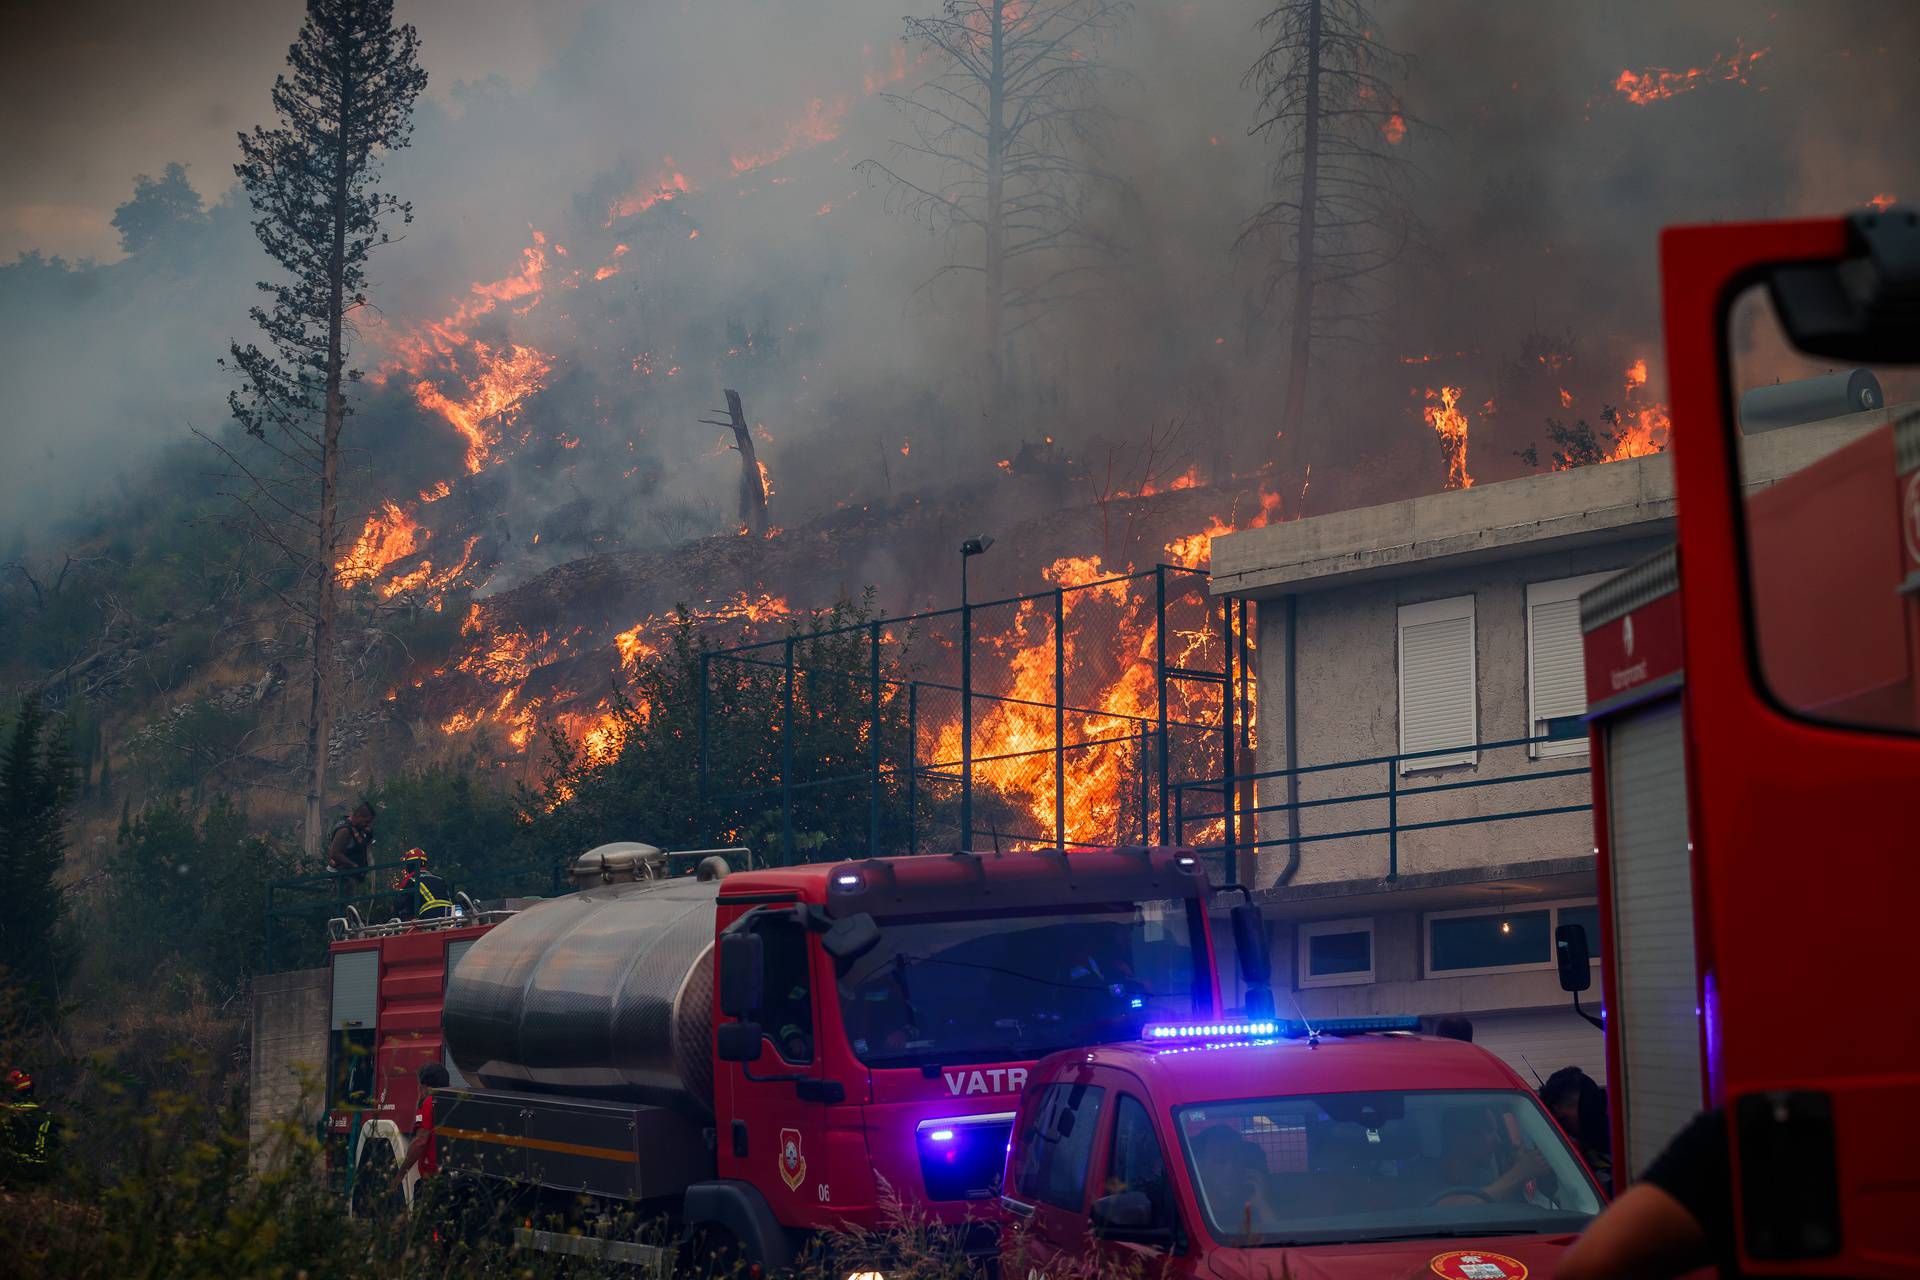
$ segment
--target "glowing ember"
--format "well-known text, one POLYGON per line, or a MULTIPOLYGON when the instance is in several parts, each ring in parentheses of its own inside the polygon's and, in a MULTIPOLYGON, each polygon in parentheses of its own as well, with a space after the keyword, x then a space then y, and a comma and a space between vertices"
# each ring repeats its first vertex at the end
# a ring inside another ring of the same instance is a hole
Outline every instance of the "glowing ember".
POLYGON ((1387 142, 1391 145, 1397 145, 1403 140, 1407 132, 1407 125, 1401 113, 1393 112, 1381 127, 1381 131, 1387 142))
POLYGON ((516 418, 526 398, 541 389, 552 368, 547 355, 530 347, 513 344, 504 352, 496 352, 485 343, 473 342, 472 352, 482 368, 479 376, 466 384, 464 395, 454 400, 425 378, 415 385, 415 398, 421 407, 438 413, 467 440, 466 468, 470 474, 477 473, 489 462, 494 448, 500 443, 500 428, 516 418))
POLYGON ((1443 385, 1437 393, 1429 387, 1424 395, 1430 403, 1422 412, 1426 423, 1438 436, 1447 467, 1446 489, 1470 488, 1474 482, 1467 469, 1468 420, 1464 412, 1457 407, 1462 388, 1443 385))
POLYGON ((1562 387, 1559 391, 1559 397, 1563 408, 1570 408, 1573 402, 1573 395, 1567 390, 1562 387))
POLYGON ((1615 91, 1633 105, 1645 105, 1670 98, 1718 82, 1748 84, 1748 70, 1770 51, 1762 48, 1747 54, 1737 44, 1732 55, 1716 55, 1708 66, 1678 71, 1660 67, 1650 67, 1639 72, 1623 69, 1614 82, 1615 91))
POLYGON ((769 499, 775 495, 775 490, 771 481, 767 464, 762 460, 756 459, 756 463, 759 473, 764 497, 769 499))
POLYGON ((1867 200, 1866 204, 1877 212, 1883 212, 1896 203, 1896 197, 1890 193, 1879 193, 1867 200))

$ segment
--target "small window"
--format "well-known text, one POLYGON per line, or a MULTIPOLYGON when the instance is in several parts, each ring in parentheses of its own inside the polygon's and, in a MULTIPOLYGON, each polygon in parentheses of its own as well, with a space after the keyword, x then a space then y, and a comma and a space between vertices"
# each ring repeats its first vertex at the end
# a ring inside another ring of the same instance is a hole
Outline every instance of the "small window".
MULTIPOLYGON (((1467 972, 1490 973, 1551 969, 1555 965, 1553 936, 1560 923, 1578 923, 1587 930, 1590 944, 1598 942, 1597 906, 1589 900, 1558 903, 1528 903, 1507 910, 1478 908, 1429 914, 1425 921, 1428 977, 1452 976, 1467 972)), ((1590 954, 1597 956, 1600 949, 1592 945, 1590 954)))
POLYGON ((1299 926, 1298 986, 1307 987, 1362 984, 1374 981, 1373 921, 1369 918, 1312 922, 1299 926))
MULTIPOLYGON (((1603 573, 1528 585, 1527 590, 1528 678, 1529 722, 1525 736, 1533 738, 1572 732, 1586 710, 1583 632, 1579 620, 1579 595, 1614 575, 1603 573)), ((1583 726, 1578 733, 1560 740, 1536 743, 1529 748, 1531 755, 1542 758, 1586 753, 1589 744, 1583 726)))
POLYGON ((803 1064, 813 1061, 814 1023, 806 930, 788 915, 763 915, 753 926, 764 942, 764 974, 761 1004, 755 1016, 779 1054, 788 1063, 803 1064))
POLYGON ((1398 620, 1400 747, 1402 773, 1476 763, 1477 709, 1474 597, 1464 596, 1399 607, 1398 620))
POLYGON ((1167 1164, 1150 1115, 1137 1099, 1123 1094, 1117 1100, 1114 1132, 1107 1176, 1102 1194, 1109 1195, 1130 1191, 1144 1192, 1151 1206, 1151 1216, 1145 1225, 1151 1228, 1172 1228, 1176 1221, 1167 1164))
POLYGON ((1016 1193, 1076 1213, 1085 1212, 1088 1169, 1104 1093, 1102 1088, 1065 1084, 1048 1086, 1033 1114, 1034 1119, 1021 1138, 1022 1153, 1014 1181, 1016 1193))

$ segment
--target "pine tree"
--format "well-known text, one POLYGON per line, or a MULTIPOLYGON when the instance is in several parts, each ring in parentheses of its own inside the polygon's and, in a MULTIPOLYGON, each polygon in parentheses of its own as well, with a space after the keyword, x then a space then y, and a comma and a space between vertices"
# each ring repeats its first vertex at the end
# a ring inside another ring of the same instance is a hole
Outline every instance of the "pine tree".
POLYGON ((22 701, 0 752, 0 972, 20 998, 20 1011, 30 1016, 44 1016, 54 1010, 67 958, 61 935, 63 893, 58 878, 63 864, 68 807, 74 793, 74 770, 62 725, 49 720, 36 699, 22 701))
POLYGON ((229 398, 234 416, 259 445, 250 458, 215 442, 238 472, 243 527, 275 553, 294 586, 273 588, 311 635, 311 673, 305 747, 305 845, 313 853, 323 836, 328 756, 335 699, 336 564, 342 532, 337 507, 342 428, 351 411, 345 390, 362 375, 347 364, 352 314, 366 304, 366 264, 372 247, 390 242, 381 224, 390 217, 411 221, 411 205, 375 188, 383 155, 410 143, 412 106, 426 83, 413 26, 394 26, 392 0, 308 0, 305 21, 271 93, 279 124, 241 136, 242 161, 235 169, 256 213, 253 231, 287 278, 258 285, 272 303, 250 311, 273 350, 233 343, 229 359, 243 383, 229 398))

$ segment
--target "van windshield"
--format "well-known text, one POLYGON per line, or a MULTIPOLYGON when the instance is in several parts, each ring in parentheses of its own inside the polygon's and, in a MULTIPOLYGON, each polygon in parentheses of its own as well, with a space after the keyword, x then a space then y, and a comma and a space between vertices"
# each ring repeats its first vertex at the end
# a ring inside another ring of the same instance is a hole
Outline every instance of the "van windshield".
POLYGON ((898 916, 879 919, 882 942, 839 974, 839 1000, 850 1044, 862 1062, 877 1067, 1034 1059, 1060 1048, 1136 1038, 1149 1020, 1179 1019, 1211 1014, 1211 967, 1204 956, 1196 966, 1196 940, 1204 936, 1197 900, 1159 903, 1094 904, 1039 913, 898 916))
POLYGON ((1173 1114, 1208 1230, 1223 1244, 1246 1247, 1418 1238, 1580 1231, 1601 1206, 1594 1184, 1535 1099, 1521 1091, 1412 1091, 1349 1093, 1237 1100, 1185 1106, 1173 1114))

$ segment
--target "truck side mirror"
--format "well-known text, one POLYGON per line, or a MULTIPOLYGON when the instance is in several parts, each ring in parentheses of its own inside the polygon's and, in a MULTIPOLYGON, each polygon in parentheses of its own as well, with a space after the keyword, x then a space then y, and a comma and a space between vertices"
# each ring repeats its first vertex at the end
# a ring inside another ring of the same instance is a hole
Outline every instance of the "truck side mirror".
POLYGON ((1146 1193, 1139 1191, 1125 1191, 1095 1199, 1090 1210, 1090 1232, 1095 1237, 1120 1242, 1151 1244, 1171 1243, 1173 1233, 1169 1227, 1152 1225, 1152 1204, 1146 1193))
POLYGON ((1241 976, 1247 989, 1243 1008, 1250 1018, 1271 1018, 1274 1013, 1274 1003, 1271 987, 1271 962, 1264 919, 1258 907, 1250 903, 1243 903, 1231 908, 1230 917, 1241 976))
POLYGON ((758 933, 739 931, 724 933, 719 940, 719 1000, 722 1012, 730 1018, 744 1018, 760 1006, 764 969, 764 943, 758 933))
POLYGON ((719 1060, 749 1064, 759 1060, 762 1055, 764 1046, 764 1032, 760 1025, 752 1022, 736 1021, 721 1024, 717 1029, 716 1056, 719 1060))
POLYGON ((863 912, 835 922, 822 936, 822 946, 835 961, 844 966, 870 952, 881 940, 881 931, 870 914, 863 912))
POLYGON ((1592 982, 1590 964, 1591 958, 1584 926, 1577 924, 1561 924, 1556 929, 1555 944, 1559 981, 1563 990, 1575 994, 1590 989, 1592 982))

